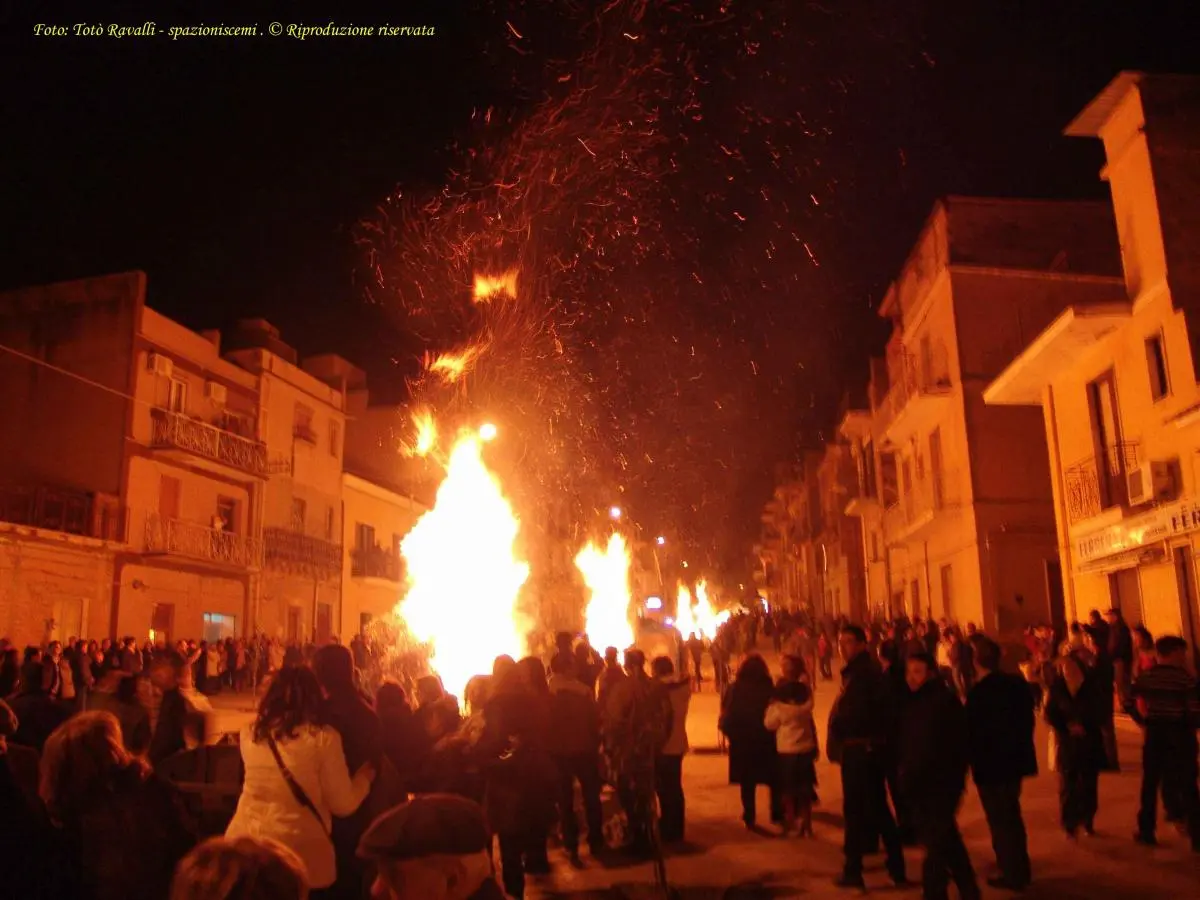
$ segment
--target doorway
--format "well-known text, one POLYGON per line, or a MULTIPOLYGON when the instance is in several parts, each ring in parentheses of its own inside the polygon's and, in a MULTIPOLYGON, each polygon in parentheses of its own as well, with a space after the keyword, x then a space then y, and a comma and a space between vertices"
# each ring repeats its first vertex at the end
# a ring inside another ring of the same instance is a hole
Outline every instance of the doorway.
POLYGON ((1066 631, 1065 598, 1061 562, 1056 559, 1047 559, 1045 563, 1045 570, 1050 621, 1056 635, 1065 639, 1066 631))
POLYGON ((316 644, 323 645, 329 641, 332 631, 332 609, 330 604, 326 603, 318 603, 317 607, 316 636, 316 644))
POLYGON ((287 611, 286 638, 287 642, 295 644, 300 642, 301 619, 301 611, 299 607, 295 606, 289 606, 287 611))
POLYGON ((1120 610, 1125 621, 1131 624, 1139 624, 1143 622, 1142 600, 1140 586, 1139 570, 1135 567, 1116 571, 1109 574, 1109 581, 1111 606, 1120 610))
POLYGON ((1191 548, 1189 544, 1172 548, 1172 553, 1176 574, 1182 626, 1183 632, 1189 641, 1194 666, 1200 666, 1200 610, 1197 606, 1197 590, 1194 563, 1191 558, 1191 548))
POLYGON ((173 631, 173 625, 175 606, 171 603, 155 603, 152 610, 150 633, 151 641, 160 641, 164 644, 170 644, 173 631))

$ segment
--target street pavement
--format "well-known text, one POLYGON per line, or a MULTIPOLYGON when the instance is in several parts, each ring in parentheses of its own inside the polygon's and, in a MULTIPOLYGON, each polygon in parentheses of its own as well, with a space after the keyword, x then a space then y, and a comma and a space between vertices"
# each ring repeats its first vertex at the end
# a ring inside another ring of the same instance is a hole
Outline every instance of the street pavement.
MULTIPOLYGON (((856 892, 839 890, 831 883, 841 869, 842 822, 839 771, 823 759, 817 765, 821 804, 814 810, 814 838, 801 839, 747 831, 741 821, 738 789, 728 785, 727 758, 717 751, 719 701, 709 685, 693 697, 687 727, 693 751, 684 760, 684 783, 687 805, 687 842, 667 854, 667 877, 675 896, 685 900, 856 896, 856 892)), ((1021 896, 1035 900, 1101 900, 1108 898, 1200 898, 1200 857, 1191 853, 1186 839, 1169 826, 1159 825, 1159 848, 1144 848, 1133 843, 1140 774, 1140 733, 1133 723, 1120 719, 1118 733, 1122 772, 1101 776, 1097 836, 1069 842, 1058 826, 1057 776, 1046 769, 1047 729, 1039 722, 1037 741, 1041 774, 1025 782, 1023 803, 1035 883, 1021 896)), ((663 897, 655 889, 652 865, 619 860, 595 861, 584 852, 582 868, 573 868, 560 850, 551 850, 552 875, 530 880, 529 898, 607 899, 663 897)), ((989 832, 973 786, 969 787, 958 819, 986 898, 1014 896, 987 888, 983 878, 994 873, 989 832)), ((221 726, 235 731, 249 717, 253 700, 247 695, 216 698, 221 726)), ((899 890, 890 885, 880 855, 868 860, 866 878, 869 892, 918 898, 920 887, 899 890)), ((818 683, 815 716, 822 736, 836 692, 835 682, 818 683)), ((922 850, 907 850, 909 877, 919 882, 922 850)), ((763 819, 768 808, 765 788, 760 790, 759 813, 763 819)))

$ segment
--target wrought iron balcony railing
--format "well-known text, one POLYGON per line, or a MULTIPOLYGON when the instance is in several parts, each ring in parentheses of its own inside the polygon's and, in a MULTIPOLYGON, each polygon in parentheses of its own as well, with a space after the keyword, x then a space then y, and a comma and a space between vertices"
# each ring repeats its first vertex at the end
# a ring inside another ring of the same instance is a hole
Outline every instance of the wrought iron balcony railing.
POLYGON ((962 504, 961 478, 957 471, 943 470, 938 473, 927 472, 924 478, 913 482, 912 488, 886 509, 884 516, 884 528, 889 539, 898 539, 930 519, 939 512, 954 509, 962 504))
POLYGON ((1069 521, 1073 523, 1098 515, 1107 508, 1124 505, 1127 501, 1126 474, 1139 466, 1139 446, 1137 442, 1123 442, 1106 447, 1101 454, 1089 457, 1064 469, 1064 484, 1065 504, 1069 521))
POLYGON ((164 517, 156 513, 147 514, 145 536, 145 552, 155 554, 166 554, 242 568, 258 568, 263 564, 263 545, 259 540, 232 532, 208 527, 199 523, 164 517))
POLYGON ((351 573, 353 577, 365 577, 380 578, 396 582, 400 581, 401 569, 401 562, 397 555, 377 546, 369 548, 357 548, 352 551, 351 558, 351 573))
POLYGON ((892 424, 913 399, 926 395, 942 395, 951 389, 948 357, 942 347, 924 359, 906 352, 895 355, 890 376, 890 387, 882 402, 883 421, 892 424))
POLYGON ((125 526, 126 522, 125 511, 116 496, 41 485, 17 485, 13 486, 0 486, 0 522, 111 541, 124 541, 126 536, 125 526))
POLYGON ((267 449, 264 443, 250 439, 201 421, 165 409, 157 408, 152 410, 152 446, 177 448, 224 464, 253 475, 264 476, 269 473, 267 449))
POLYGON ((301 572, 312 577, 329 578, 342 571, 342 545, 306 534, 302 531, 279 527, 265 527, 263 531, 266 564, 273 568, 301 572))

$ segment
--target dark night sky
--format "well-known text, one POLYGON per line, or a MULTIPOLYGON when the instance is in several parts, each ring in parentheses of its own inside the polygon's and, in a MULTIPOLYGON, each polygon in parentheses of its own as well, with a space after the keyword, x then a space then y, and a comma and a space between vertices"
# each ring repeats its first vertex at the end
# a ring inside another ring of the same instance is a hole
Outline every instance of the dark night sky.
MULTIPOLYGON (((376 383, 396 388, 424 348, 388 301, 365 302, 362 255, 351 236, 392 190, 435 191, 481 140, 471 114, 493 106, 499 135, 539 108, 580 52, 579 24, 604 3, 562 0, 365 3, 24 3, 0 2, 0 84, 4 85, 0 155, 0 287, 135 268, 148 271, 151 305, 193 327, 212 327, 251 313, 269 317, 303 353, 334 349, 365 366, 376 383), (436 38, 397 39, 37 38, 33 22, 212 23, 324 22, 332 14, 340 22, 437 25, 436 38)), ((936 196, 951 193, 1055 197, 1104 196, 1099 143, 1060 138, 1062 127, 1121 68, 1196 71, 1185 2, 826 0, 826 4, 698 0, 686 9, 692 26, 659 41, 695 52, 695 60, 670 72, 695 78, 707 118, 679 157, 687 164, 661 230, 686 221, 694 246, 723 260, 707 277, 742 314, 733 326, 726 309, 680 290, 661 309, 704 336, 729 331, 763 384, 728 380, 711 389, 746 410, 736 421, 706 422, 708 382, 669 401, 623 383, 623 417, 657 421, 660 431, 709 429, 719 436, 689 449, 698 458, 721 458, 731 486, 713 505, 680 503, 669 487, 690 464, 684 449, 653 477, 626 472, 632 496, 663 513, 713 560, 737 557, 756 530, 769 465, 827 429, 844 388, 865 382, 865 362, 884 334, 873 311, 936 196), (771 191, 771 206, 745 223, 688 191, 725 165, 716 147, 737 151, 740 180, 771 191), (787 219, 817 261, 796 253, 766 274, 755 253, 787 219), (723 429, 754 433, 750 444, 721 443, 723 429), (637 399, 672 405, 670 416, 636 408, 637 399), (771 147, 783 155, 784 169, 771 163, 771 147)), ((667 354, 662 357, 665 375, 698 381, 667 354)), ((712 350, 708 367, 741 358, 712 350)), ((661 15, 664 34, 685 19, 661 15)), ((589 339, 603 357, 605 338, 589 339)))

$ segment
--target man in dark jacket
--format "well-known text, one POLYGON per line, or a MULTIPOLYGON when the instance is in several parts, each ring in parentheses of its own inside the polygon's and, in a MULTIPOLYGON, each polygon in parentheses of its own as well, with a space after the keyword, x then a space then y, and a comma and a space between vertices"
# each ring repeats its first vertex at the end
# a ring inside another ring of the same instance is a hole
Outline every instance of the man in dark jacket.
POLYGON ((570 653, 560 653, 552 659, 549 683, 550 701, 550 727, 548 737, 548 748, 557 765, 559 780, 559 815, 562 826, 564 848, 573 861, 578 859, 579 825, 574 806, 574 784, 579 781, 587 821, 588 841, 593 857, 604 849, 602 828, 601 785, 599 766, 600 731, 598 706, 593 692, 577 678, 576 660, 570 653))
MULTIPOLYGON (((313 668, 325 694, 323 720, 341 735, 347 770, 355 773, 366 761, 378 766, 383 751, 381 731, 377 714, 357 689, 354 680, 354 663, 350 650, 342 645, 330 644, 319 649, 314 656, 313 668)), ((370 803, 365 803, 348 818, 334 820, 332 837, 337 857, 337 883, 328 891, 331 897, 355 898, 361 896, 364 876, 363 864, 354 856, 359 840, 370 822, 370 803)))
POLYGON ((68 713, 49 696, 48 689, 48 674, 40 661, 29 661, 23 667, 19 692, 9 699, 9 705, 20 723, 11 739, 13 743, 34 748, 40 753, 47 739, 54 730, 68 718, 68 713))
POLYGON ((976 900, 981 896, 970 860, 956 821, 956 813, 965 789, 968 760, 967 723, 962 705, 943 680, 932 657, 919 653, 908 656, 906 676, 912 695, 901 724, 898 753, 900 789, 911 807, 919 839, 926 851, 923 869, 923 896, 929 900, 947 897, 948 881, 954 881, 963 900, 976 900))
POLYGON ((1109 610, 1107 616, 1108 630, 1107 653, 1113 664, 1115 686, 1122 707, 1129 702, 1134 651, 1131 631, 1119 608, 1114 607, 1109 610))
POLYGON ((1186 668, 1188 644, 1184 639, 1176 636, 1164 636, 1155 642, 1156 664, 1140 674, 1131 691, 1137 703, 1130 703, 1127 710, 1144 729, 1142 786, 1136 842, 1152 846, 1156 843, 1157 796, 1161 788, 1168 817, 1186 826, 1190 836, 1193 849, 1200 852, 1200 796, 1197 789, 1197 728, 1200 724, 1200 701, 1196 680, 1186 668))
POLYGON ((999 671, 1001 650, 998 644, 986 636, 977 634, 972 638, 977 678, 976 686, 969 692, 966 707, 971 770, 990 830, 1000 876, 987 879, 992 887, 1021 891, 1030 883, 1031 873, 1026 831, 1023 821, 1020 800, 1023 779, 1038 774, 1034 735, 1035 720, 1032 697, 1023 678, 999 671))
POLYGON ((856 625, 844 625, 839 635, 839 649, 845 665, 841 672, 842 690, 830 714, 827 748, 830 760, 841 764, 845 828, 843 873, 835 882, 842 887, 864 887, 863 858, 877 834, 881 837, 886 848, 888 873, 898 886, 907 883, 903 850, 898 829, 887 803, 885 780, 887 740, 891 721, 888 689, 880 669, 871 656, 864 631, 856 625))

